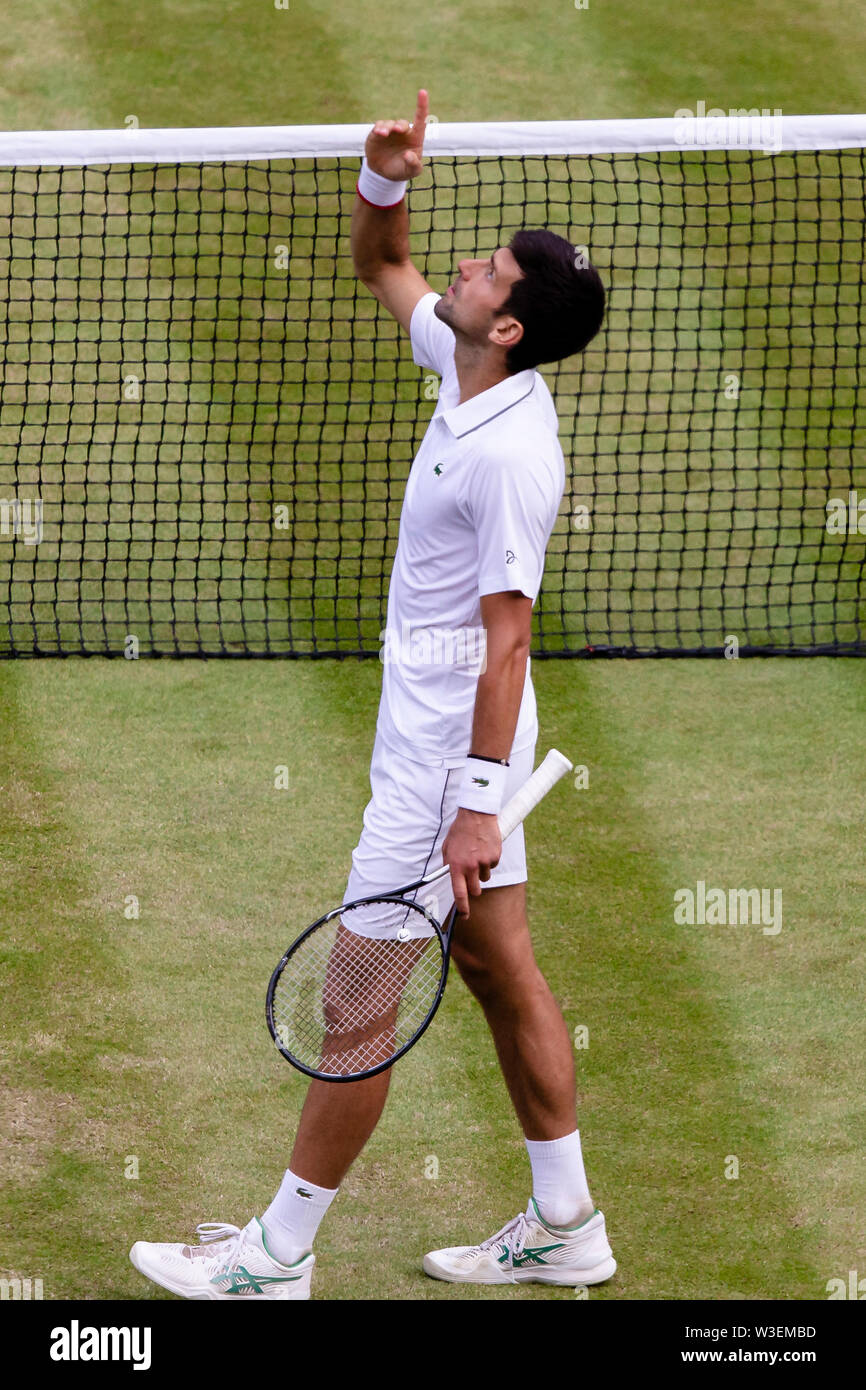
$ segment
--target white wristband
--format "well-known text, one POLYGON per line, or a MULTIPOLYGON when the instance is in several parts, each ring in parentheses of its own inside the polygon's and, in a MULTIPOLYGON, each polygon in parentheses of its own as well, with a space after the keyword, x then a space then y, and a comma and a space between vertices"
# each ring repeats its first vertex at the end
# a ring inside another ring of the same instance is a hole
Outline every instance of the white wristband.
POLYGON ((470 758, 465 769, 458 799, 458 806, 471 810, 491 814, 498 814, 502 806, 508 770, 507 766, 484 760, 470 758))
POLYGON ((375 206, 382 207, 394 206, 401 201, 405 194, 408 181, 395 181, 375 173, 368 165, 364 156, 357 185, 357 192, 367 202, 375 206))

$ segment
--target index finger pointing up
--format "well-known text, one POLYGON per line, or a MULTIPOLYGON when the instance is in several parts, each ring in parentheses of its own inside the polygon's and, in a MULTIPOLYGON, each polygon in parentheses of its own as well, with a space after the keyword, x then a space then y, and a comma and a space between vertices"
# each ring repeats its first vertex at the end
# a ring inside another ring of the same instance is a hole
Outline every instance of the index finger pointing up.
POLYGON ((428 92, 424 89, 420 89, 418 94, 415 118, 413 126, 413 130, 423 136, 427 118, 429 113, 429 99, 428 92))

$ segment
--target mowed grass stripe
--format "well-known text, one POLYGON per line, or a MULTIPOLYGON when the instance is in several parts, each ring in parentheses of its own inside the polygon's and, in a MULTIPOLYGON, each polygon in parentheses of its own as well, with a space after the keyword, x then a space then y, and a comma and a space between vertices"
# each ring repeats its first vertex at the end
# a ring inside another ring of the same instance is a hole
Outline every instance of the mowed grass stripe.
MULTIPOLYGON (((126 1262, 126 1249, 135 1237, 187 1232, 214 1211, 261 1206, 282 1170, 291 1125, 274 1106, 275 1083, 285 1071, 266 1035, 263 1006, 265 984, 280 952, 326 898, 341 896, 353 830, 344 833, 340 856, 328 857, 336 822, 354 820, 363 801, 369 749, 359 757, 344 742, 348 715, 330 717, 309 667, 283 697, 293 667, 276 670, 263 708, 254 667, 234 679, 228 666, 73 665, 23 672, 17 738, 37 759, 54 817, 40 847, 43 881, 20 876, 13 906, 18 940, 35 944, 49 971, 41 980, 23 968, 5 1024, 14 1047, 9 1079, 37 1090, 49 1115, 74 1096, 76 1117, 92 1137, 88 1164, 77 1161, 62 1133, 53 1138, 49 1127, 25 1183, 6 1203, 19 1214, 17 1268, 33 1257, 36 1226, 48 1217, 45 1296, 140 1297, 141 1290, 126 1262), (342 792, 332 773, 323 799, 320 770, 330 759, 350 786, 342 792), (290 766, 291 791, 281 794, 273 789, 276 763, 290 766), (140 897, 140 919, 128 922, 122 913, 128 892, 140 897), (125 1156, 140 1159, 140 1180, 123 1179, 125 1156), (62 1204, 65 1221, 56 1227, 52 1213, 62 1204), (52 1010, 61 1014, 62 1028, 51 1028, 52 1010), (239 1186, 223 1196, 234 1172, 239 1186)), ((31 773, 25 791, 33 798, 40 787, 31 773)), ((298 1101, 303 1090, 299 1077, 288 1102, 298 1101)))
MULTIPOLYGON (((862 1204, 854 1098, 858 1022, 850 1013, 851 929, 844 898, 844 806, 858 807, 849 773, 816 750, 789 829, 778 795, 817 719, 844 738, 857 711, 846 663, 626 663, 537 667, 544 746, 555 744, 590 766, 590 791, 563 788, 533 816, 531 909, 538 955, 570 1023, 590 1027, 590 1047, 577 1053, 587 1171, 609 1221, 622 1273, 594 1298, 815 1297, 849 1257, 848 1216, 862 1204), (790 917, 776 942, 749 928, 675 928, 672 891, 701 877, 735 884, 779 878, 790 917), (763 753, 761 727, 771 699, 794 712, 763 753), (852 1039, 832 1052, 833 1085, 811 1087, 817 1061, 828 1061, 835 1037, 852 1039), (821 1206, 829 1144, 834 1214, 821 1206), (745 778, 759 796, 743 836, 745 778), (741 1178, 724 1180, 724 1157, 738 1154, 741 1178), (791 874, 812 860, 808 894, 791 874), (807 901, 831 904, 800 926, 807 901)), ((270 968, 295 931, 342 891, 364 801, 379 682, 372 663, 298 666, 76 662, 19 671, 17 732, 29 759, 17 779, 48 798, 53 811, 40 850, 51 880, 17 884, 9 920, 26 943, 37 903, 41 957, 73 944, 63 976, 63 1029, 48 1028, 55 975, 37 976, 28 957, 19 965, 5 1061, 13 1085, 36 1093, 45 1131, 31 1138, 31 1172, 6 1197, 17 1235, 7 1260, 16 1272, 45 1278, 47 1296, 155 1297, 125 1264, 133 1238, 185 1238, 200 1219, 244 1220, 265 1206, 284 1168, 306 1084, 273 1053, 263 1025, 263 992, 270 968), (140 895, 141 919, 123 919, 125 893, 140 895), (290 792, 273 790, 274 766, 290 767, 290 792), (140 1179, 122 1177, 128 1154, 139 1155, 140 1179)), ((455 977, 435 1028, 397 1071, 384 1121, 350 1176, 320 1237, 317 1297, 510 1297, 512 1290, 457 1290, 425 1280, 418 1259, 431 1246, 482 1238, 526 1203, 528 1163, 480 1012, 455 977)), ((520 1298, 573 1296, 540 1288, 520 1291, 520 1298)))
POLYGON ((3 840, 2 852, 4 1001, 2 1059, 2 1197, 6 1230, 2 1272, 43 1279, 46 1298, 105 1296, 105 1272, 110 1269, 112 1195, 122 1194, 135 1206, 137 1187, 123 1183, 124 1155, 129 1152, 134 1114, 151 1115, 157 1132, 165 1069, 145 1027, 123 1007, 131 976, 118 944, 123 938, 122 902, 115 901, 111 927, 93 908, 110 893, 117 871, 104 840, 105 802, 91 781, 99 756, 98 711, 94 723, 83 720, 73 671, 70 706, 62 708, 64 735, 53 739, 50 685, 6 664, 0 671, 3 737, 0 751, 3 840))
MULTIPOLYGON (((520 8, 505 9, 495 0, 474 0, 458 13, 446 6, 418 14, 408 35, 391 10, 363 0, 350 11, 260 8, 244 3, 224 9, 217 24, 207 0, 178 5, 172 0, 124 16, 107 0, 65 1, 71 20, 62 49, 52 54, 54 82, 11 82, 0 103, 10 128, 76 128, 118 124, 130 110, 150 126, 356 122, 411 115, 417 87, 427 86, 438 120, 616 118, 667 115, 703 96, 708 106, 781 107, 787 112, 860 110, 862 36, 855 12, 846 13, 830 0, 813 0, 794 15, 782 0, 767 0, 758 12, 738 7, 736 24, 720 27, 712 0, 698 0, 686 9, 665 11, 649 35, 643 9, 633 1, 592 12, 550 3, 541 6, 537 27, 520 8), (77 100, 70 114, 68 93, 77 100)), ((39 29, 23 34, 28 58, 39 57, 39 29)))
POLYGON ((637 1243, 623 1265, 652 1275, 652 1296, 820 1298, 828 1279, 857 1264, 857 1242, 850 1218, 863 1197, 857 1067, 864 1032, 853 983, 863 975, 855 905, 862 869, 852 868, 850 825, 862 817, 863 793, 854 762, 839 751, 856 747, 863 712, 857 672, 849 663, 651 663, 646 672, 629 663, 573 676, 569 692, 579 703, 577 729, 544 674, 540 680, 542 719, 553 742, 575 729, 574 756, 591 767, 595 790, 585 793, 575 869, 577 903, 588 923, 579 960, 584 991, 591 1001, 596 987, 607 1007, 602 1046, 577 1055, 586 1082, 616 1093, 617 1103, 598 1120, 599 1138, 609 1117, 618 1141, 611 1151, 630 1187, 615 1182, 610 1224, 637 1243), (782 887, 783 930, 773 939, 754 926, 676 926, 673 893, 700 880, 725 887, 782 887), (740 1159, 738 1180, 723 1177, 727 1155, 740 1159), (636 1171, 640 1182, 628 1207, 636 1171))

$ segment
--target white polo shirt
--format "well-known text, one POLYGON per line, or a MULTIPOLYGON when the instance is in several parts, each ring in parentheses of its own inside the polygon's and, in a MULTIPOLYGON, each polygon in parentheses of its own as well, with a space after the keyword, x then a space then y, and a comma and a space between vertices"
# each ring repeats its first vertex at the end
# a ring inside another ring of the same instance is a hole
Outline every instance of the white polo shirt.
MULTIPOLYGON (((391 576, 382 653, 384 672, 377 731, 384 743, 417 762, 458 767, 469 753, 477 682, 483 656, 480 596, 517 589, 535 601, 541 584, 546 548, 565 488, 565 472, 555 409, 545 381, 533 368, 519 372, 462 404, 454 359, 455 335, 433 312, 439 294, 424 294, 413 311, 410 328, 414 362, 441 375, 437 405, 411 469, 402 508, 397 551, 391 576)), ((535 698, 527 660, 526 680, 513 747, 514 752, 532 743, 537 735, 535 698)))

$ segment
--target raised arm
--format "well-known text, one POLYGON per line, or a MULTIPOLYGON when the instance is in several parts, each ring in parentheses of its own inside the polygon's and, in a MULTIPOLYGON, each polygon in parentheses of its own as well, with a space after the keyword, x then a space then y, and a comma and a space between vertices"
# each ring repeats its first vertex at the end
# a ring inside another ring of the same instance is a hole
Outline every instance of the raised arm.
MULTIPOLYGON (((432 289, 410 260, 408 211, 405 198, 392 207, 373 206, 356 192, 351 231, 351 247, 355 272, 359 279, 408 332, 413 311, 419 299, 432 289)), ((397 182, 413 178, 421 171, 424 135, 429 106, 428 93, 422 89, 418 94, 415 121, 411 126, 407 120, 377 122, 366 139, 365 149, 367 163, 374 173, 397 182)))

